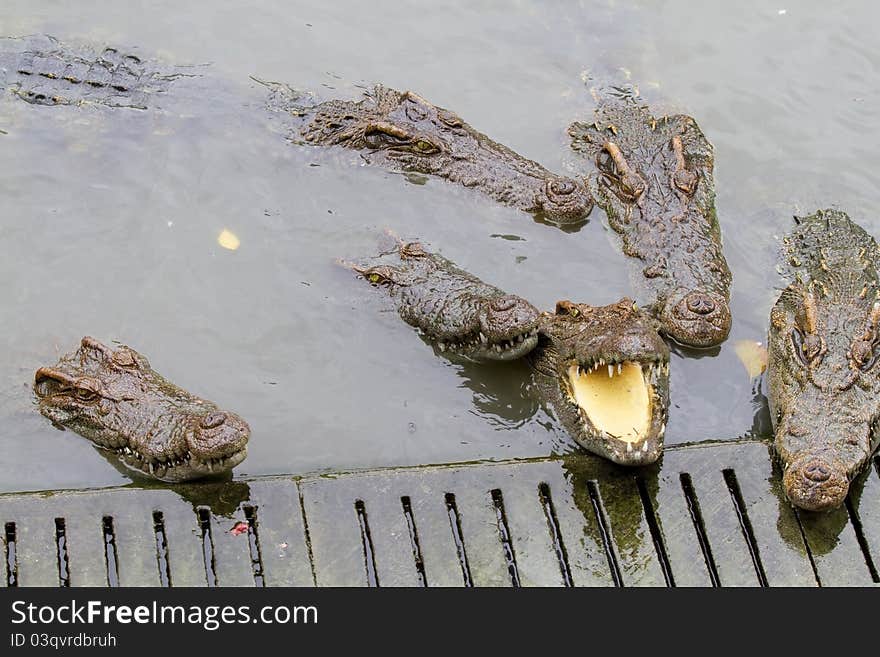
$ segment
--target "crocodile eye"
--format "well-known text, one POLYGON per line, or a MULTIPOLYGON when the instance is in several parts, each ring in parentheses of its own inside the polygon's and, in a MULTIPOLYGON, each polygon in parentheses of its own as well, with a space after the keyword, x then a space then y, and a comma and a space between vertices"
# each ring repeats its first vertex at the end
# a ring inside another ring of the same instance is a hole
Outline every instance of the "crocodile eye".
POLYGON ((880 344, 866 340, 856 340, 851 347, 851 356, 856 365, 863 371, 868 371, 874 367, 880 358, 880 344))
POLYGON ((87 388, 77 387, 74 392, 74 394, 77 400, 88 403, 97 400, 99 396, 96 392, 87 388))
POLYGON ((697 183, 697 176, 692 172, 685 169, 674 172, 673 180, 674 185, 681 191, 689 195, 692 195, 696 189, 697 183))
POLYGON ((425 140, 418 140, 413 144, 413 148, 420 154, 432 154, 440 151, 440 149, 435 145, 425 140))
POLYGON ((797 327, 792 331, 791 338, 796 354, 803 364, 807 365, 818 356, 821 350, 821 339, 814 334, 809 334, 805 336, 797 327))
POLYGON ((575 304, 569 301, 557 301, 555 312, 557 316, 569 316, 575 318, 580 315, 580 311, 575 304))

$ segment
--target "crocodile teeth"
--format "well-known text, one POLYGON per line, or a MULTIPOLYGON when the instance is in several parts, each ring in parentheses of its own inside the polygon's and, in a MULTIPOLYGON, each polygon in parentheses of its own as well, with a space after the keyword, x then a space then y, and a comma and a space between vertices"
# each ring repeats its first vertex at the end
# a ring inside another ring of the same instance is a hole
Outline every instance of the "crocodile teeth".
POLYGON ((633 447, 631 442, 627 442, 626 445, 626 449, 627 453, 633 452, 632 451, 632 449, 633 447))
POLYGON ((440 350, 443 352, 445 352, 446 348, 446 344, 444 342, 440 342, 439 345, 440 350))
POLYGON ((608 365, 608 374, 609 378, 613 377, 614 369, 613 365, 608 365))
POLYGON ((621 374, 622 370, 622 363, 618 363, 617 368, 617 373, 620 374, 621 374))
POLYGON ((643 453, 647 453, 649 448, 649 445, 647 440, 646 440, 643 446, 642 451, 643 453))
POLYGON ((480 340, 483 344, 487 344, 488 343, 488 339, 486 335, 482 332, 480 332, 479 335, 480 340))

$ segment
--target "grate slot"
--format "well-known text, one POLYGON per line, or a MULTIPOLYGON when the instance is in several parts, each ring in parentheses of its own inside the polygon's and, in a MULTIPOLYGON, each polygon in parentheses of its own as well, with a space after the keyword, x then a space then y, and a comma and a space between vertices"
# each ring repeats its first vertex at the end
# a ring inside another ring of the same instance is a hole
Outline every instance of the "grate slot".
POLYGON ((620 569, 611 542, 608 522, 602 507, 597 481, 591 480, 587 482, 587 488, 589 496, 597 522, 603 546, 611 573, 613 581, 616 587, 620 587, 623 585, 620 569))
POLYGON ((636 484, 645 515, 649 530, 658 559, 663 576, 666 583, 667 587, 675 587, 674 578, 660 527, 645 481, 643 477, 636 477, 636 484))
POLYGON ((4 540, 5 546, 5 556, 6 578, 7 586, 12 587, 18 587, 17 542, 16 525, 13 521, 5 524, 4 540))
POLYGON ((162 511, 154 511, 152 515, 156 546, 157 562, 161 587, 170 587, 170 564, 169 560, 167 536, 165 530, 164 517, 162 511))
POLYGON ((119 587, 118 568, 118 558, 113 519, 110 515, 102 518, 103 544, 104 542, 105 559, 107 570, 107 580, 110 587, 119 587))
POLYGON ((689 473, 680 473, 680 480, 681 486, 686 502, 688 511, 693 524, 700 548, 703 555, 712 587, 720 587, 720 579, 705 526, 699 502, 689 473))
POLYGON ((309 524, 306 511, 306 508, 303 496, 302 488, 297 483, 297 490, 301 517, 303 524, 303 529, 304 537, 313 586, 317 586, 318 581, 309 524))
POLYGON ((55 518, 55 526, 56 550, 59 580, 59 586, 64 587, 69 587, 70 583, 69 562, 65 518, 55 518))
POLYGON ((420 586, 424 587, 428 587, 423 559, 416 526, 412 510, 411 501, 410 496, 402 496, 401 501, 410 539, 412 552, 415 565, 420 586))
POLYGON ((364 556, 364 560, 368 586, 373 587, 379 587, 379 582, 376 567, 374 549, 364 502, 361 500, 356 500, 355 505, 360 531, 364 556))
POLYGON ((469 565, 464 542, 460 516, 457 507, 454 493, 445 493, 445 499, 446 507, 454 542, 462 572, 464 586, 469 587, 473 586, 469 565))
POLYGON ((256 587, 265 587, 264 569, 261 552, 258 530, 258 526, 257 511, 256 507, 244 504, 242 508, 248 525, 248 534, 249 548, 254 579, 256 587))
POLYGON ((568 561, 568 557, 562 536, 559 523, 553 503, 550 488, 547 483, 541 482, 538 487, 539 499, 547 521, 550 534, 565 586, 569 587, 573 586, 570 566, 568 561))
POLYGON ((197 515, 201 532, 202 548, 202 552, 206 576, 207 587, 215 587, 218 585, 216 573, 216 566, 214 552, 214 547, 211 526, 211 513, 209 508, 203 506, 197 508, 197 515))
POLYGON ((502 493, 500 489, 492 489, 491 494, 495 511, 499 534, 513 587, 520 587, 521 585, 516 561, 516 557, 504 508, 503 497, 502 493))
POLYGON ((734 470, 730 469, 723 469, 723 476, 728 488, 743 535, 747 544, 759 583, 763 587, 769 586, 760 558, 759 551, 752 527, 747 513, 746 506, 734 470))
POLYGON ((859 545, 872 580, 875 583, 880 583, 880 577, 872 558, 867 540, 864 534, 863 527, 859 516, 852 503, 850 495, 845 499, 845 505, 859 545))

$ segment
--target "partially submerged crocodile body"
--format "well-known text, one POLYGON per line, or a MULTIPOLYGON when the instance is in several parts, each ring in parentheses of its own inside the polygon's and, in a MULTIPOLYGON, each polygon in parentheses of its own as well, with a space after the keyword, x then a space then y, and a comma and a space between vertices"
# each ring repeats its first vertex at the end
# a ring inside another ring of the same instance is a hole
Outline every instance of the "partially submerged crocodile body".
POLYGON ((69 429, 90 440, 95 446, 114 453, 127 467, 162 481, 177 482, 226 473, 246 458, 250 428, 242 418, 173 384, 154 371, 145 357, 127 346, 111 348, 90 337, 83 337, 79 349, 62 357, 55 366, 37 369, 34 386, 40 412, 57 426, 69 429))
POLYGON ((784 242, 784 266, 792 280, 771 310, 768 346, 768 396, 775 433, 775 449, 784 467, 783 482, 789 500, 807 510, 827 510, 843 504, 851 482, 880 444, 880 303, 880 250, 875 240, 841 211, 823 210, 802 219, 784 242))
POLYGON ((638 260, 641 271, 634 276, 636 287, 660 319, 663 332, 684 346, 711 347, 725 341, 730 329, 729 291, 731 275, 721 249, 721 238, 714 205, 713 148, 692 118, 684 115, 654 117, 648 108, 629 98, 600 101, 592 123, 573 123, 569 129, 572 148, 591 163, 587 180, 595 201, 606 213, 610 225, 621 237, 624 254, 638 260))
POLYGON ((151 104, 151 96, 167 91, 173 82, 186 73, 175 69, 164 69, 154 62, 146 61, 134 53, 111 47, 101 49, 65 44, 50 36, 38 35, 18 38, 0 38, 0 90, 6 89, 28 103, 42 105, 70 105, 97 104, 113 107, 145 109, 151 104))
POLYGON ((668 410, 669 349, 660 336, 656 320, 627 299, 601 308, 560 300, 554 313, 539 313, 525 299, 507 294, 455 266, 448 260, 425 250, 419 243, 400 243, 395 249, 369 261, 367 265, 348 265, 373 285, 387 288, 404 320, 416 327, 445 353, 469 358, 510 360, 525 356, 531 364, 541 399, 552 405, 564 427, 579 445, 622 465, 644 465, 654 462, 661 455, 668 410), (503 338, 507 346, 498 348, 498 341, 503 338))
POLYGON ((584 221, 592 207, 591 197, 582 182, 553 174, 541 165, 520 155, 476 130, 451 111, 437 106, 411 91, 402 92, 376 84, 360 101, 331 100, 317 103, 283 85, 268 83, 272 89, 271 107, 289 114, 293 119, 299 141, 314 145, 346 147, 360 151, 366 161, 393 171, 432 175, 480 191, 499 202, 539 216, 554 223, 566 224, 584 221))
POLYGON ((519 358, 534 348, 537 343, 538 311, 530 303, 515 295, 510 295, 462 270, 440 255, 428 252, 417 242, 399 244, 362 265, 349 265, 371 283, 387 288, 403 320, 414 327, 441 351, 477 360, 511 360, 519 358))

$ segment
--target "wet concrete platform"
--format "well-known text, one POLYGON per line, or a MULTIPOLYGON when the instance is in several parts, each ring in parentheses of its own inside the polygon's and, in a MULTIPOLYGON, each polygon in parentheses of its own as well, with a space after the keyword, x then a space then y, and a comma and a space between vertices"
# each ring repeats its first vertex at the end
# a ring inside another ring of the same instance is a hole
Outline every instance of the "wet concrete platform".
POLYGON ((619 468, 587 454, 531 460, 388 469, 303 477, 273 477, 159 488, 129 487, 80 492, 52 492, 0 495, 0 518, 5 568, 0 566, 0 586, 697 586, 877 585, 880 560, 880 463, 876 460, 854 484, 846 506, 825 515, 797 511, 786 501, 767 445, 760 442, 723 443, 668 448, 660 465, 636 471, 619 468))

